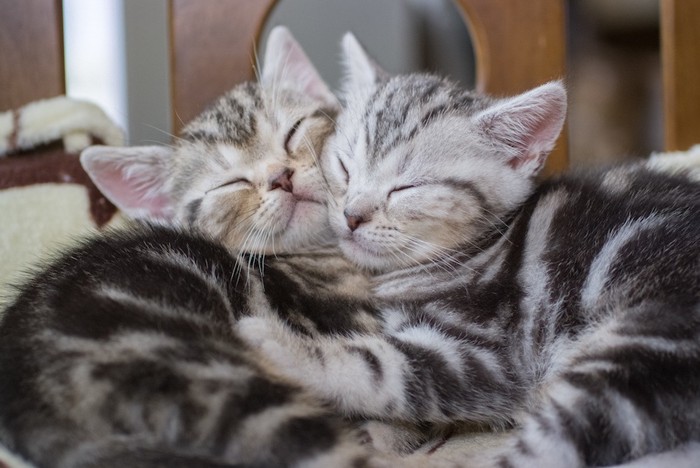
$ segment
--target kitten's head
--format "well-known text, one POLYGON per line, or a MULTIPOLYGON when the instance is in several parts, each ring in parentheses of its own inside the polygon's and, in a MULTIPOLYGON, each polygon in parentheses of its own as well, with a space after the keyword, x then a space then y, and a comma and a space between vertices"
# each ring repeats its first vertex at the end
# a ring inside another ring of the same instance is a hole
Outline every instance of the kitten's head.
POLYGON ((234 249, 253 253, 290 252, 301 247, 326 243, 331 235, 327 219, 327 193, 318 163, 318 158, 334 126, 333 120, 339 105, 300 47, 285 28, 279 27, 273 30, 268 39, 264 64, 259 81, 241 84, 220 98, 209 108, 187 125, 173 147, 152 146, 123 148, 109 147, 92 147, 83 152, 81 159, 83 166, 101 191, 128 216, 184 225, 206 232, 234 249))
POLYGON ((344 89, 346 104, 328 148, 323 167, 336 200, 330 211, 331 222, 345 254, 361 265, 381 272, 444 258, 456 250, 471 245, 492 229, 497 221, 518 207, 532 192, 535 177, 543 165, 562 127, 566 108, 566 94, 561 82, 552 82, 512 98, 496 99, 460 89, 448 81, 433 75, 414 74, 389 77, 368 56, 351 34, 342 39, 347 73, 344 89))

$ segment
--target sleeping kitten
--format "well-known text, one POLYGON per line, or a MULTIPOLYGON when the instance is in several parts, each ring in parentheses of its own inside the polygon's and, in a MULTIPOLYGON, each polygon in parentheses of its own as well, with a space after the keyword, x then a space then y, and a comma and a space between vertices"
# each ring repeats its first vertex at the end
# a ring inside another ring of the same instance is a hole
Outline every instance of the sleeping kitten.
POLYGON ((323 167, 336 199, 329 215, 343 252, 359 265, 378 272, 374 293, 384 301, 380 315, 382 334, 364 333, 308 339, 278 321, 249 316, 238 322, 241 335, 287 375, 303 373, 306 386, 346 412, 384 419, 420 422, 468 422, 521 429, 501 452, 479 460, 452 460, 454 466, 577 467, 620 463, 700 439, 700 259, 700 185, 681 175, 660 174, 642 165, 614 168, 598 173, 572 175, 538 184, 534 181, 563 126, 567 98, 562 84, 554 81, 512 98, 496 99, 460 89, 440 77, 421 74, 387 77, 349 34, 343 43, 349 71, 345 105, 323 167))
POLYGON ((306 247, 328 244, 331 240, 326 211, 327 190, 318 166, 318 157, 327 138, 333 130, 333 119, 338 110, 338 104, 299 46, 284 29, 277 29, 271 35, 260 86, 252 82, 237 86, 185 127, 175 147, 152 146, 138 147, 91 147, 81 154, 81 163, 100 190, 130 218, 154 220, 203 231, 239 251, 268 254, 296 252, 306 247))
POLYGON ((369 300, 367 279, 335 252, 321 249, 302 256, 283 255, 263 261, 263 255, 298 251, 328 243, 329 235, 325 190, 316 159, 333 127, 337 103, 288 32, 281 27, 271 33, 260 84, 246 83, 235 88, 186 127, 175 148, 90 148, 82 156, 82 162, 97 184, 127 215, 158 220, 166 226, 142 224, 96 237, 61 255, 21 287, 17 299, 3 312, 0 331, 0 442, 40 467, 65 467, 383 466, 361 439, 366 437, 323 402, 306 392, 298 381, 279 377, 277 370, 250 352, 236 332, 235 321, 248 314, 273 314, 301 333, 370 333, 374 308, 369 300))

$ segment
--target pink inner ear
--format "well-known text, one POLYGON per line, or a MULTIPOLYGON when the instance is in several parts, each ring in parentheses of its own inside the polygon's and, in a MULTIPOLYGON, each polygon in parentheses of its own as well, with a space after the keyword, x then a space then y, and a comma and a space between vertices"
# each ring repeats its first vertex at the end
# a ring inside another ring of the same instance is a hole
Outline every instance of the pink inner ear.
POLYGON ((165 181, 163 170, 161 166, 146 158, 141 159, 139 155, 105 155, 101 154, 86 159, 85 169, 103 194, 128 216, 135 218, 149 217, 164 220, 172 219, 172 202, 163 186, 165 181))
POLYGON ((290 54, 289 61, 293 63, 287 73, 293 79, 301 84, 303 93, 317 99, 324 101, 330 101, 334 99, 331 93, 323 80, 313 66, 305 54, 297 45, 293 45, 290 49, 289 54, 290 54))
POLYGON ((566 93, 561 83, 551 82, 517 96, 498 102, 478 116, 477 121, 487 137, 505 146, 508 157, 507 162, 509 166, 534 175, 543 166, 547 156, 554 146, 564 123, 566 112, 566 93))
POLYGON ((148 193, 146 187, 140 187, 136 184, 129 184, 129 180, 125 178, 113 177, 103 178, 104 190, 109 199, 118 200, 117 206, 132 216, 140 216, 136 213, 147 213, 148 216, 159 218, 170 218, 171 203, 168 197, 162 193, 148 193))
POLYGON ((546 103, 540 108, 526 110, 514 126, 516 135, 514 139, 517 154, 507 162, 512 168, 520 168, 527 165, 527 171, 536 172, 543 167, 547 157, 554 147, 562 128, 564 117, 562 109, 555 104, 546 103))
POLYGON ((288 31, 279 30, 270 35, 263 71, 263 80, 268 84, 276 86, 282 83, 304 94, 325 102, 335 105, 335 98, 301 47, 288 31))
POLYGON ((538 170, 542 168, 547 156, 553 148, 560 131, 560 123, 556 120, 551 120, 551 114, 544 118, 533 121, 533 126, 526 126, 527 129, 518 145, 518 155, 512 158, 508 161, 509 167, 518 168, 527 163, 533 163, 532 170, 538 170))

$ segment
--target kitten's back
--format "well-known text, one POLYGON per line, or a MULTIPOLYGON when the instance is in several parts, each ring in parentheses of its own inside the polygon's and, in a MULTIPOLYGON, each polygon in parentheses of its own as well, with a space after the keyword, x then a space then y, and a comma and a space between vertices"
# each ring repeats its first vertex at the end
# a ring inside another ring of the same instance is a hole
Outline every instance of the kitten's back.
POLYGON ((0 385, 0 436, 4 444, 41 466, 169 466, 228 466, 232 463, 295 466, 326 462, 340 466, 366 462, 368 454, 357 443, 350 428, 297 386, 279 378, 241 344, 234 330, 236 319, 252 307, 246 268, 240 270, 239 259, 204 237, 162 227, 145 226, 92 239, 63 255, 26 286, 0 322, 0 368, 4 372, 0 385))

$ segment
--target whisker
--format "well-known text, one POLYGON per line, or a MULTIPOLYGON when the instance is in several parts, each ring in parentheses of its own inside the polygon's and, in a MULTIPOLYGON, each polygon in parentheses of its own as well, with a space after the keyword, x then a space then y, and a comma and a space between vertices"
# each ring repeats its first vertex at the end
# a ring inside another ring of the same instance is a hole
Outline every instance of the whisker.
POLYGON ((337 202, 334 197, 327 176, 324 172, 321 167, 320 161, 316 152, 307 135, 303 134, 303 140, 310 152, 314 161, 314 163, 321 177, 324 190, 325 190, 328 195, 327 200, 332 204, 337 207, 337 202))
MULTIPOLYGON (((173 140, 178 141, 186 141, 185 139, 175 134, 162 129, 154 125, 150 124, 144 124, 145 127, 155 130, 169 137, 173 140)), ((174 148, 174 146, 170 144, 167 144, 163 146, 168 146, 172 148, 174 148)), ((153 142, 156 143, 162 144, 159 142, 153 142)))
POLYGON ((258 83, 261 83, 260 64, 259 55, 257 49, 257 44, 255 40, 253 43, 252 57, 249 57, 252 67, 255 78, 258 83))

